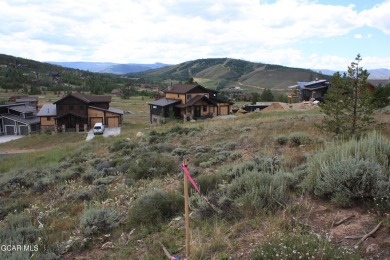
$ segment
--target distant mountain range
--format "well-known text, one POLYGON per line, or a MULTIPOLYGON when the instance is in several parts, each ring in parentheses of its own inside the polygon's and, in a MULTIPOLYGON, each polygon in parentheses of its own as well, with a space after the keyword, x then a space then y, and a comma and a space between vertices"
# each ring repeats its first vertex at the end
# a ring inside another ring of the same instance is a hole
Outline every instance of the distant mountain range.
MULTIPOLYGON (((137 73, 146 71, 156 69, 162 68, 168 66, 176 66, 157 62, 153 64, 147 64, 129 63, 125 64, 109 62, 60 62, 50 61, 46 63, 62 66, 62 67, 78 69, 92 72, 105 73, 120 74, 137 73)), ((367 71, 370 73, 369 79, 390 79, 390 69, 380 68, 378 69, 371 69, 367 71)), ((313 69, 313 71, 321 74, 326 75, 332 76, 337 70, 321 69, 313 69)), ((339 71, 342 73, 344 71, 339 71)))
POLYGON ((168 64, 159 63, 149 64, 140 64, 132 63, 124 64, 108 62, 59 62, 49 61, 47 63, 64 67, 69 68, 78 69, 92 72, 103 73, 122 74, 135 73, 153 69, 162 68, 160 67, 168 66, 168 64))
MULTIPOLYGON (((369 78, 369 79, 376 80, 382 80, 386 79, 386 80, 390 79, 390 70, 385 68, 380 68, 378 69, 372 69, 366 70, 370 73, 369 78)), ((315 69, 314 71, 318 72, 323 74, 332 76, 333 74, 337 72, 338 71, 333 70, 323 69, 315 69)), ((344 71, 340 71, 340 73, 344 73, 344 71)))

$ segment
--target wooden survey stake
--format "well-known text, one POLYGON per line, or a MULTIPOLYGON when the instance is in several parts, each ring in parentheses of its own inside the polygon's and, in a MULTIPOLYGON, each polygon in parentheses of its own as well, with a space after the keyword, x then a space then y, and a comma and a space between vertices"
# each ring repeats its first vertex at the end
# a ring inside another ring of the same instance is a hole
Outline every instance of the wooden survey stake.
MULTIPOLYGON (((186 174, 183 169, 184 179, 184 191, 185 211, 185 219, 186 239, 186 259, 189 259, 190 255, 190 228, 189 211, 188 192, 188 179, 186 174)), ((183 165, 187 165, 187 161, 185 158, 183 161, 183 165)))

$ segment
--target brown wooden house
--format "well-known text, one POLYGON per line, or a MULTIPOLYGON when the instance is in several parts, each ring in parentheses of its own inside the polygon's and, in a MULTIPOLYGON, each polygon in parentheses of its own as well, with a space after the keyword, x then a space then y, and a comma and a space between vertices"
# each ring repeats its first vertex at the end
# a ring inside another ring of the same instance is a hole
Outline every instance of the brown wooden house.
POLYGON ((198 119, 230 114, 233 103, 228 101, 223 101, 217 98, 217 91, 211 90, 197 84, 178 84, 173 86, 168 90, 165 91, 165 97, 149 103, 150 109, 150 122, 156 124, 164 123, 167 119, 172 118, 198 119))
POLYGON ((86 131, 96 123, 101 122, 108 127, 117 127, 122 124, 123 116, 123 111, 115 108, 110 108, 111 96, 89 96, 78 93, 74 93, 66 96, 53 103, 55 107, 51 106, 43 106, 38 115, 41 119, 41 124, 52 129, 54 125, 54 130, 71 131, 86 131))

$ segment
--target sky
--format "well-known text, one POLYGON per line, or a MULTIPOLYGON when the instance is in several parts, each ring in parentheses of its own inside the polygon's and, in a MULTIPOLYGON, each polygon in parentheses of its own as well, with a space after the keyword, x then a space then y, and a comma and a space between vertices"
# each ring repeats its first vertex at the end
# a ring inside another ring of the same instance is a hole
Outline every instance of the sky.
POLYGON ((204 58, 234 58, 249 61, 312 69, 346 70, 359 53, 362 58, 361 64, 365 69, 390 68, 390 0, 197 0, 109 0, 0 0, 0 53, 40 61, 73 62, 77 61, 94 62, 136 63, 150 64, 157 62, 173 64, 204 58))

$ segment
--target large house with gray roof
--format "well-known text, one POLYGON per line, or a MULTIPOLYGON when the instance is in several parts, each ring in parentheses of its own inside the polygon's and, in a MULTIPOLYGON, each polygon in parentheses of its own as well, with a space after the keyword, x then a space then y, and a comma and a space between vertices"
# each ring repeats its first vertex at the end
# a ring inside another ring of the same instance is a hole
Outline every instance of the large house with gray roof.
POLYGON ((40 119, 40 122, 42 127, 42 131, 46 131, 48 129, 52 131, 68 131, 73 132, 86 131, 92 127, 98 122, 102 123, 108 127, 117 127, 121 125, 123 120, 123 110, 110 107, 111 96, 99 96, 85 95, 78 93, 74 93, 65 96, 52 104, 46 104, 42 107, 37 115, 40 119))
POLYGON ((165 91, 165 97, 149 103, 150 109, 150 123, 155 124, 162 124, 170 118, 176 118, 193 119, 208 118, 223 115, 227 115, 231 113, 233 103, 228 101, 224 101, 217 98, 217 91, 209 89, 197 84, 178 84, 165 91))
POLYGON ((23 103, 6 102, 8 103, 0 106, 0 134, 11 135, 27 135, 31 133, 38 132, 40 129, 40 120, 35 113, 37 109, 33 106, 23 103))

